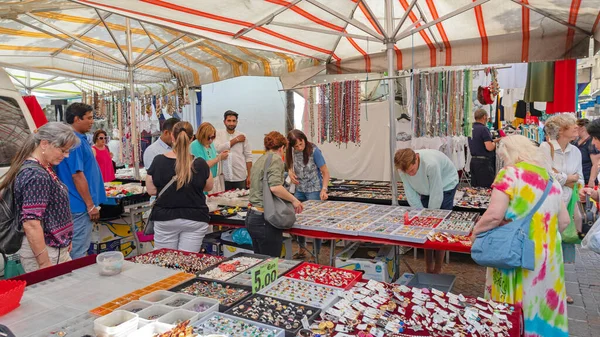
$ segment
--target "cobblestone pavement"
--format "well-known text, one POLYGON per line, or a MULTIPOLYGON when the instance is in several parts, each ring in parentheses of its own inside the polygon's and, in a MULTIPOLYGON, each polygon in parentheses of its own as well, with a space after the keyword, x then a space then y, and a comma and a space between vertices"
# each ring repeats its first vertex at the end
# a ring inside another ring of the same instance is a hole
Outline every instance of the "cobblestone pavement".
MULTIPOLYGON (((578 245, 576 264, 565 264, 565 277, 567 294, 574 299, 574 304, 568 305, 569 329, 569 335, 575 337, 600 337, 600 255, 590 251, 582 249, 578 245)), ((483 296, 485 280, 485 268, 477 265, 467 254, 451 253, 450 258, 450 264, 444 264, 443 273, 457 276, 452 292, 474 297, 483 296)), ((418 256, 415 260, 412 250, 402 256, 415 272, 425 272, 425 267, 422 250, 418 251, 418 256)), ((320 262, 327 263, 329 254, 329 245, 323 245, 320 262)), ((401 274, 408 271, 405 265, 401 263, 401 274)), ((342 250, 338 247, 336 253, 342 250)), ((293 251, 297 251, 296 245, 293 251)))

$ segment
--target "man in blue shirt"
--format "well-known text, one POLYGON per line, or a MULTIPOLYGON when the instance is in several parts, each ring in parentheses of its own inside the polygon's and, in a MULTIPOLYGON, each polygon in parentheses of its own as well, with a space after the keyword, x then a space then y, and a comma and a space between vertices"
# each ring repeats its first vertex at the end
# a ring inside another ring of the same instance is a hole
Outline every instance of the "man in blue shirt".
MULTIPOLYGON (((397 151, 394 158, 395 167, 400 170, 400 175, 409 205, 416 208, 423 208, 452 210, 456 191, 459 181, 457 170, 451 160, 442 152, 435 150, 421 150, 413 151, 412 149, 406 148, 397 151)), ((441 272, 445 251, 441 251, 425 250, 426 273, 440 274, 441 272)))
POLYGON ((483 187, 490 188, 495 178, 496 172, 495 162, 496 160, 495 154, 496 144, 491 135, 490 131, 486 125, 488 118, 488 113, 483 109, 478 109, 474 114, 475 121, 472 128, 472 136, 468 140, 470 152, 472 157, 470 165, 471 179, 471 185, 474 187, 483 187))
POLYGON ((74 103, 67 107, 65 114, 67 123, 71 125, 76 135, 80 138, 81 144, 70 153, 69 157, 62 161, 56 168, 57 174, 60 179, 68 188, 74 228, 72 244, 71 258, 75 259, 85 256, 91 244, 92 221, 98 220, 99 216, 100 204, 106 201, 106 197, 101 172, 90 145, 85 134, 91 130, 93 123, 93 108, 89 105, 82 103, 74 103))

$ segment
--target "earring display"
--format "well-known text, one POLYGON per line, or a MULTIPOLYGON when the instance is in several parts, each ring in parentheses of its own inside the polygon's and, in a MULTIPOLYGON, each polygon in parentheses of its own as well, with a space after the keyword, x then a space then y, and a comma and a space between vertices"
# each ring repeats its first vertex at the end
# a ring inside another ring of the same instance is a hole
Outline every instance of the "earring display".
POLYGON ((268 257, 252 254, 240 253, 221 261, 217 264, 204 270, 197 275, 200 277, 207 278, 221 281, 225 281, 235 276, 264 261, 268 257))
POLYGON ((267 287, 259 291, 259 294, 267 296, 274 297, 292 302, 303 304, 321 309, 326 307, 337 299, 337 292, 339 289, 332 287, 320 285, 286 277, 282 277, 267 287))
POLYGON ((319 309, 274 298, 257 294, 247 299, 233 307, 225 313, 239 317, 284 329, 291 334, 294 335, 302 326, 301 320, 306 317, 309 323, 313 321, 318 315, 320 311, 319 309))
POLYGON ((170 291, 192 295, 198 297, 205 297, 217 300, 220 302, 220 311, 225 311, 230 307, 251 294, 251 287, 221 282, 198 278, 196 278, 175 287, 170 291))
POLYGON ((487 209, 489 206, 489 202, 491 195, 491 189, 488 188, 470 187, 459 190, 464 193, 462 198, 457 202, 455 202, 455 206, 464 208, 481 209, 487 209))
POLYGON ((347 289, 362 278, 362 273, 356 271, 337 268, 305 262, 304 262, 286 274, 286 277, 292 278, 324 285, 345 289, 347 289))
POLYGON ((321 313, 321 319, 311 324, 311 330, 316 333, 340 336, 405 336, 409 335, 460 336, 474 335, 481 336, 508 337, 514 328, 519 331, 518 319, 513 314, 514 308, 504 304, 500 304, 480 298, 468 299, 463 296, 443 292, 436 289, 424 289, 412 288, 402 285, 388 284, 371 280, 367 283, 359 282, 351 289, 340 294, 341 299, 321 313), (509 321, 509 316, 514 319, 509 321))
POLYGON ((460 243, 461 245, 471 247, 472 243, 469 235, 460 235, 444 232, 430 231, 427 236, 429 241, 435 242, 456 243, 460 243))
POLYGON ((218 263, 223 260, 223 257, 208 255, 204 254, 190 253, 167 249, 163 249, 140 255, 133 258, 130 260, 135 263, 156 265, 161 267, 178 270, 190 273, 196 273, 218 263))

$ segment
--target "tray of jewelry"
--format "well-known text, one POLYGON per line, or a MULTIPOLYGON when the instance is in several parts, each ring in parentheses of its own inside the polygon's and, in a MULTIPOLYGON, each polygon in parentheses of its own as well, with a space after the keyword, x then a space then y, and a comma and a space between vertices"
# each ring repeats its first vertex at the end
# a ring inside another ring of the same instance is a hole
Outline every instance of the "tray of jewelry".
POLYGON ((239 303, 227 311, 226 314, 277 327, 286 329, 286 336, 294 337, 302 325, 301 321, 305 316, 310 325, 319 314, 320 309, 258 294, 256 294, 239 303))
POLYGON ((398 228, 394 231, 390 237, 391 239, 399 241, 403 241, 417 243, 425 243, 430 230, 429 228, 423 228, 403 226, 398 228))
POLYGON ((407 221, 405 220, 404 226, 423 228, 433 229, 443 221, 439 218, 435 218, 418 216, 419 217, 413 217, 407 221))
POLYGON ((433 209, 423 209, 420 214, 419 216, 421 217, 432 218, 444 219, 453 212, 451 210, 433 209))
POLYGON ((197 274, 196 276, 211 279, 225 281, 245 271, 269 258, 268 256, 248 253, 239 253, 220 261, 219 263, 205 269, 197 274))
POLYGON ((151 264, 166 268, 178 270, 189 273, 196 273, 216 264, 223 260, 224 258, 220 256, 214 256, 205 254, 185 252, 181 251, 163 248, 128 259, 132 262, 142 264, 151 264))
POLYGON ((218 300, 220 304, 219 307, 219 311, 224 311, 238 302, 251 295, 252 291, 250 286, 241 285, 200 278, 195 278, 170 289, 170 291, 192 295, 198 297, 204 297, 218 300))
POLYGON ((325 226, 327 226, 331 224, 329 220, 318 217, 310 217, 313 219, 308 219, 308 217, 304 217, 302 223, 300 223, 296 222, 293 227, 296 228, 304 229, 319 230, 324 230, 325 226))
POLYGON ((514 317, 512 307, 479 298, 475 299, 436 290, 421 289, 383 283, 371 280, 367 283, 359 282, 351 289, 343 293, 340 300, 322 311, 320 318, 311 325, 312 332, 334 336, 405 336, 453 336, 464 333, 477 331, 478 336, 510 337, 509 331, 518 334, 518 318, 514 317), (512 321, 517 323, 514 327, 512 321))
POLYGON ((355 270, 348 270, 327 266, 306 262, 304 262, 288 272, 285 276, 287 277, 329 286, 343 289, 347 289, 351 287, 362 278, 363 273, 355 270))
POLYGON ((323 285, 285 277, 281 277, 267 287, 259 291, 260 294, 273 297, 322 309, 330 305, 337 300, 337 296, 338 288, 323 285))
POLYGON ((346 235, 357 236, 361 234, 361 230, 365 227, 369 225, 372 221, 361 221, 348 219, 339 222, 328 227, 327 231, 331 233, 345 234, 346 235))
POLYGON ((480 214, 475 212, 470 212, 454 211, 448 216, 447 216, 445 220, 453 220, 466 221, 470 221, 474 222, 479 218, 480 214))
POLYGON ((280 328, 263 324, 231 315, 220 313, 214 313, 192 324, 194 333, 203 336, 228 336, 235 337, 239 336, 258 337, 285 337, 285 330, 280 328))
POLYGON ((395 240, 398 238, 393 233, 405 226, 402 224, 394 224, 379 222, 374 222, 368 226, 363 229, 359 235, 364 236, 386 239, 395 240))
MULTIPOLYGON (((295 267, 303 261, 292 260, 278 259, 278 268, 277 277, 285 274, 291 269, 295 267)), ((244 272, 227 281, 230 283, 251 286, 252 284, 251 273, 251 269, 244 272)), ((272 259, 270 259, 260 264, 266 263, 272 259)))
POLYGON ((434 230, 437 232, 443 232, 456 235, 469 235, 474 227, 475 226, 475 222, 471 220, 452 220, 446 219, 439 224, 434 230))

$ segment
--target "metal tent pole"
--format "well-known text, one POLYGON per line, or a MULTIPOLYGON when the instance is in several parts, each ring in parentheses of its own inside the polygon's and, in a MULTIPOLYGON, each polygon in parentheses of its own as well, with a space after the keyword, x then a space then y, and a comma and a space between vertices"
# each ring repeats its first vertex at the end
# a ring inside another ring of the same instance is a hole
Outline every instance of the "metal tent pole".
MULTIPOLYGON (((388 89, 389 93, 388 97, 389 109, 389 128, 390 142, 389 146, 390 150, 391 181, 392 205, 397 207, 398 203, 398 197, 396 171, 394 163, 394 159, 396 144, 395 94, 395 79, 388 79, 388 89)), ((393 5, 392 0, 385 0, 385 27, 388 33, 389 38, 385 40, 388 65, 388 73, 387 77, 393 77, 396 72, 395 61, 395 53, 394 49, 395 41, 393 34, 395 28, 393 18, 393 5)))
POLYGON ((133 60, 132 45, 131 26, 129 18, 126 18, 126 34, 128 54, 127 67, 130 92, 130 103, 131 133, 131 139, 133 146, 134 172, 135 180, 140 180, 139 165, 139 149, 137 125, 137 119, 135 99, 135 93, 134 78, 133 74, 134 70, 133 60))

